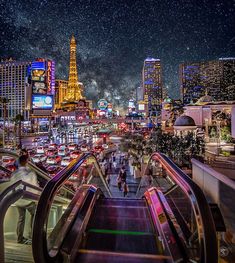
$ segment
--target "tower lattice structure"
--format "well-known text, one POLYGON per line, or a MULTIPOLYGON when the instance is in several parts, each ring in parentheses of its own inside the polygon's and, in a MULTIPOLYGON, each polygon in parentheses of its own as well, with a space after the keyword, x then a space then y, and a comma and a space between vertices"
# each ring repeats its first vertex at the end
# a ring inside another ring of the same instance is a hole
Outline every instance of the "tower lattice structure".
POLYGON ((83 98, 82 93, 81 86, 79 85, 77 69, 76 58, 76 41, 74 35, 72 35, 70 42, 70 59, 69 72, 69 76, 67 92, 66 101, 72 102, 77 101, 78 101, 83 98))

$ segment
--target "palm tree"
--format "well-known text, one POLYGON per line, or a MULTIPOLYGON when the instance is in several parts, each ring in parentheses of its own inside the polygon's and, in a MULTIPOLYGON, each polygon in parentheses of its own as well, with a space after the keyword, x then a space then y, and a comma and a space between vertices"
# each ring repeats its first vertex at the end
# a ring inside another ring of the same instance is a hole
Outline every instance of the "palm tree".
POLYGON ((22 146, 21 133, 21 129, 22 121, 24 121, 24 116, 20 114, 17 114, 14 119, 16 125, 18 125, 18 130, 19 144, 20 149, 22 146))
POLYGON ((4 97, 0 97, 0 104, 2 104, 3 108, 3 140, 2 145, 3 143, 3 149, 5 145, 5 130, 6 114, 6 106, 7 104, 10 100, 8 98, 4 97))

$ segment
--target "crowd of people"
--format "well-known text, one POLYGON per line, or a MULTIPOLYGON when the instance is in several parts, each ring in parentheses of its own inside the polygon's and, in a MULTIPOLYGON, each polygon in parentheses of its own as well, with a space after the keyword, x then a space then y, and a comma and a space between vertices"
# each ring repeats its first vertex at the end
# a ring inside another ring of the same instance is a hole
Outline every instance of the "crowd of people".
POLYGON ((128 162, 128 155, 120 152, 112 152, 111 155, 107 156, 102 160, 100 162, 101 167, 102 171, 105 176, 107 182, 110 186, 111 180, 111 176, 113 176, 117 175, 116 182, 116 186, 118 187, 119 191, 123 191, 123 196, 125 197, 129 191, 129 188, 126 180, 127 176, 126 166, 128 162))

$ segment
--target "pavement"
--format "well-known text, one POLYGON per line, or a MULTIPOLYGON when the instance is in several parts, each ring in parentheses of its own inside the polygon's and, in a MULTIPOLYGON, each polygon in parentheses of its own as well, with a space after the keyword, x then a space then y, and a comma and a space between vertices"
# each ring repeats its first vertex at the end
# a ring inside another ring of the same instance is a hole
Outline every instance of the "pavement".
MULTIPOLYGON (((110 181, 109 185, 111 193, 112 193, 112 197, 117 198, 122 198, 124 197, 123 190, 120 191, 118 188, 117 184, 117 180, 120 169, 124 165, 119 162, 120 157, 120 153, 118 153, 116 154, 117 166, 115 170, 113 166, 112 169, 108 173, 110 177, 110 181)), ((126 182, 128 186, 129 190, 126 197, 124 198, 136 198, 136 195, 137 189, 139 185, 140 179, 135 179, 131 173, 130 174, 130 169, 129 164, 124 164, 127 175, 126 182)))

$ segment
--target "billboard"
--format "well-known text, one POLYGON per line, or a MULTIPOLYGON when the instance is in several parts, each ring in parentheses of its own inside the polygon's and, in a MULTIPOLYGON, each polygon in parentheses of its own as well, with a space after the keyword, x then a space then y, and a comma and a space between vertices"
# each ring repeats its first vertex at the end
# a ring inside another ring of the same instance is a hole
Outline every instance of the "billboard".
POLYGON ((47 90, 46 83, 44 82, 32 81, 32 93, 35 94, 47 94, 47 90))
POLYGON ((108 102, 104 99, 100 99, 97 104, 98 104, 98 108, 101 110, 105 110, 107 108, 108 104, 108 102))
POLYGON ((53 96, 51 95, 41 95, 37 94, 39 95, 32 95, 32 109, 38 109, 51 110, 53 107, 53 96))
POLYGON ((33 81, 37 81, 44 82, 45 80, 45 70, 46 72, 45 62, 43 61, 34 61, 33 63, 32 61, 31 70, 31 78, 33 81))
POLYGON ((37 61, 32 62, 30 76, 30 83, 32 86, 32 93, 35 94, 43 94, 54 95, 55 93, 55 62, 51 60, 39 59, 35 60, 37 61))

